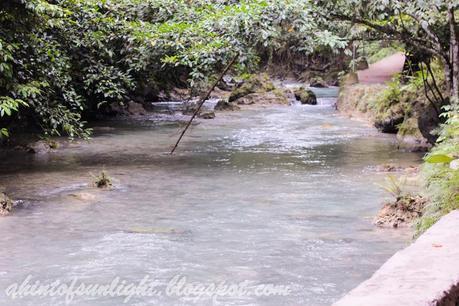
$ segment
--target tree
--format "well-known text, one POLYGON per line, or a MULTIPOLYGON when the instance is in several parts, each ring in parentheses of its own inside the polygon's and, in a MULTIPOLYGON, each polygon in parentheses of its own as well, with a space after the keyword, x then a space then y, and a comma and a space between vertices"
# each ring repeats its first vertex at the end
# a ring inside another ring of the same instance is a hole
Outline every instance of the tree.
POLYGON ((417 53, 423 61, 428 61, 434 57, 440 59, 444 66, 446 82, 451 99, 459 102, 459 29, 457 19, 459 0, 421 0, 415 1, 393 0, 357 0, 353 1, 345 0, 324 1, 316 0, 315 3, 320 11, 320 14, 332 20, 344 20, 354 24, 364 25, 370 33, 381 38, 401 41, 411 50, 417 53))

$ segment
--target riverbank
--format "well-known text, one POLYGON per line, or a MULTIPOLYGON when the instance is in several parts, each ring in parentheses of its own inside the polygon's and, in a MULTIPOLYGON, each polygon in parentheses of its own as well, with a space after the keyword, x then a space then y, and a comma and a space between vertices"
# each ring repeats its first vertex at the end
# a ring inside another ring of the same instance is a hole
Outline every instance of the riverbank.
MULTIPOLYGON (((389 204, 380 212, 382 224, 388 214, 395 222, 403 221, 408 217, 413 219, 418 238, 406 249, 397 253, 380 268, 371 278, 360 285, 334 305, 392 305, 396 304, 411 305, 456 305, 458 298, 457 289, 459 285, 458 271, 452 270, 453 262, 459 261, 459 254, 455 245, 458 233, 454 229, 458 221, 458 210, 459 197, 457 188, 459 181, 457 162, 457 155, 459 128, 457 117, 457 109, 448 107, 442 116, 449 119, 443 125, 438 118, 439 112, 421 90, 420 82, 415 79, 403 84, 396 79, 384 84, 375 84, 371 82, 364 84, 345 84, 341 89, 338 108, 342 113, 373 123, 381 132, 396 133, 401 149, 412 151, 424 151, 431 150, 424 159, 421 169, 422 188, 418 191, 422 196, 409 196, 409 201, 403 200, 404 196, 398 196, 397 201, 389 204)), ((391 190, 402 191, 396 182, 391 190)), ((443 88, 440 83, 439 91, 443 88)))

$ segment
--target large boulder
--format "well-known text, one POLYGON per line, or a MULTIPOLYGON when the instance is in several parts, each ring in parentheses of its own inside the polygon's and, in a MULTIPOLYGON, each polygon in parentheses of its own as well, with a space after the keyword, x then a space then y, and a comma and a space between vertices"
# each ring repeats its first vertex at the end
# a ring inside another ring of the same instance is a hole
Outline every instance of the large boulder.
POLYGON ((276 104, 288 104, 289 101, 285 93, 281 91, 274 90, 269 92, 263 92, 250 94, 241 98, 236 101, 238 105, 248 105, 257 104, 261 105, 276 104))
POLYGON ((320 77, 315 77, 310 79, 310 87, 319 88, 328 88, 328 86, 326 82, 320 77))
POLYGON ((231 91, 236 87, 241 84, 241 83, 235 80, 232 76, 226 75, 222 78, 222 79, 217 85, 218 88, 224 91, 231 91))
POLYGON ((235 111, 240 109, 240 107, 230 102, 225 99, 222 99, 218 101, 214 109, 217 111, 235 111))
POLYGON ((231 94, 229 97, 229 103, 237 100, 250 94, 262 92, 267 92, 274 91, 275 87, 270 78, 267 74, 260 74, 258 75, 252 75, 245 80, 244 82, 231 92, 231 94))
POLYGON ((142 104, 134 102, 135 101, 129 101, 127 105, 127 110, 130 115, 146 115, 147 113, 145 109, 142 104))
POLYGON ((300 101, 302 103, 300 104, 317 105, 317 98, 315 94, 310 90, 302 87, 295 90, 294 93, 296 100, 300 101))
POLYGON ((5 216, 10 214, 13 208, 13 201, 5 194, 0 192, 0 216, 5 216))

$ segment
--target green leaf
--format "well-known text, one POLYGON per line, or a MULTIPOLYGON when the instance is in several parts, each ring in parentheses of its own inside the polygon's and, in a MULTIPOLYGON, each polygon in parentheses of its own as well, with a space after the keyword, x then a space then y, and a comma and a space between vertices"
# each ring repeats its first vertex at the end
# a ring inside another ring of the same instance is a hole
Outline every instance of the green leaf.
POLYGON ((0 138, 5 137, 9 137, 9 133, 7 129, 6 128, 2 128, 1 130, 0 128, 0 138))
POLYGON ((426 162, 432 164, 445 163, 449 163, 453 161, 455 159, 447 155, 439 154, 435 154, 437 155, 432 155, 428 156, 425 160, 426 162))

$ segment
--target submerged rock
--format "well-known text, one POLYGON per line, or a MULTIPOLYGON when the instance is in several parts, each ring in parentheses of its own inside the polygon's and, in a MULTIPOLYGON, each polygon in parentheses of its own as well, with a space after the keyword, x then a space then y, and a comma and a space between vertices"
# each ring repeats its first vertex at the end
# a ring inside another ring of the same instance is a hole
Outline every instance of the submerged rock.
POLYGON ((198 114, 198 118, 205 119, 214 119, 216 116, 214 111, 202 111, 198 114))
POLYGON ((381 227, 389 227, 394 228, 411 226, 418 218, 422 216, 424 208, 425 208, 427 201, 426 199, 420 196, 404 196, 399 198, 394 202, 385 204, 373 221, 374 224, 381 227))
POLYGON ((92 202, 96 200, 97 199, 96 195, 91 193, 85 192, 79 192, 70 194, 69 193, 69 197, 84 202, 92 202))
POLYGON ((302 103, 300 104, 317 105, 317 98, 315 94, 310 90, 309 90, 302 87, 300 88, 295 90, 294 93, 296 100, 300 101, 302 103))
POLYGON ((384 165, 380 165, 376 166, 375 170, 378 172, 398 172, 403 170, 403 168, 394 164, 382 164, 384 165))
POLYGON ((0 216, 5 216, 10 214, 13 208, 13 201, 5 194, 0 192, 0 216))
POLYGON ((27 150, 29 153, 38 154, 46 154, 50 152, 54 149, 58 147, 58 144, 55 142, 51 142, 44 140, 40 140, 35 142, 28 145, 27 146, 27 150))

